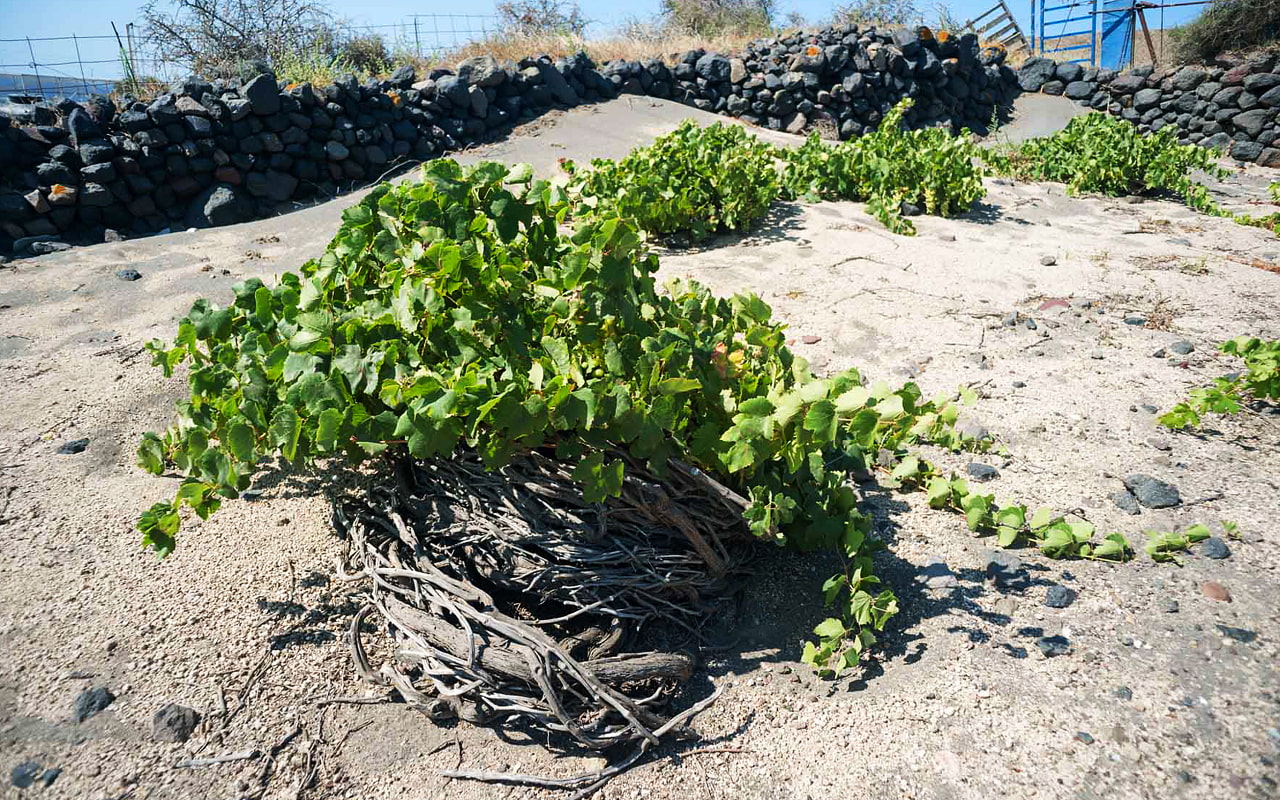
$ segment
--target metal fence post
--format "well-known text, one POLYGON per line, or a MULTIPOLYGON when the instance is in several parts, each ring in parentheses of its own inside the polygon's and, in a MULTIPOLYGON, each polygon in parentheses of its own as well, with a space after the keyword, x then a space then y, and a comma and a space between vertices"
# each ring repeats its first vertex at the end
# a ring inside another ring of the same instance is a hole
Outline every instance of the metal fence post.
POLYGON ((77 61, 82 80, 81 91, 86 97, 90 94, 85 74, 83 61, 80 49, 77 35, 73 33, 72 37, 75 48, 77 61))
POLYGON ((28 45, 29 54, 31 58, 31 64, 36 80, 37 92, 42 98, 44 95, 42 80, 39 71, 39 66, 36 59, 30 37, 25 37, 28 45))

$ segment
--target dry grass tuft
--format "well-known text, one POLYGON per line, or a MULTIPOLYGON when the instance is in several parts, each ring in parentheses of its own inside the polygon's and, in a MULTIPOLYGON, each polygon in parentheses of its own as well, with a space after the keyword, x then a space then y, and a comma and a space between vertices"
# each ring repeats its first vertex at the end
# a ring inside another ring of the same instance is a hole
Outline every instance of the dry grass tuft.
POLYGON ((492 56, 500 61, 516 62, 525 57, 547 55, 554 58, 571 56, 584 51, 597 64, 617 59, 640 61, 660 57, 670 64, 688 50, 701 49, 728 54, 739 52, 750 41, 757 37, 745 34, 726 34, 710 37, 687 34, 668 34, 649 36, 617 36, 605 39, 591 40, 571 35, 547 34, 505 34, 467 44, 455 50, 424 62, 424 66, 452 66, 463 59, 484 55, 492 56))

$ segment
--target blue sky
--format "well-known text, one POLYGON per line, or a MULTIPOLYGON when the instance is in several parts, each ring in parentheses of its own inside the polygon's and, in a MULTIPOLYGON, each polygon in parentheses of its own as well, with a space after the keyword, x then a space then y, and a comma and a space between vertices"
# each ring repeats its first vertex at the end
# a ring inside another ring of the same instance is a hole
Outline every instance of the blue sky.
MULTIPOLYGON (((87 36, 111 37, 113 20, 124 34, 126 23, 140 18, 141 1, 129 0, 0 0, 0 38, 87 36)), ((363 25, 402 25, 411 14, 490 14, 495 3, 482 0, 460 6, 456 1, 444 0, 329 0, 336 14, 363 25)), ((115 77, 120 69, 112 63, 117 49, 114 41, 108 38, 80 41, 80 59, 76 59, 75 41, 34 43, 37 61, 56 64, 47 71, 78 74, 78 66, 56 62, 99 61, 85 68, 103 77, 115 77)), ((632 16, 647 17, 657 12, 660 0, 635 0, 625 3, 579 0, 585 15, 595 22, 589 32, 598 35, 632 16)), ((780 18, 794 9, 813 21, 825 17, 833 6, 832 0, 778 0, 780 18)), ((23 64, 32 59, 24 42, 0 42, 0 65, 23 64)), ((974 17, 993 5, 995 0, 952 0, 948 5, 958 18, 974 17)), ((1196 16, 1199 7, 1167 9, 1164 20, 1169 27, 1196 16)), ((1011 0, 1010 4, 1026 31, 1030 6, 1029 0, 1011 0)), ((916 6, 928 15, 934 4, 928 0, 917 0, 916 6)), ((1159 27, 1159 11, 1148 12, 1149 25, 1159 27)), ((464 22, 440 20, 441 25, 455 24, 462 28, 470 27, 464 22)), ((0 72, 24 71, 10 66, 0 66, 0 72)))

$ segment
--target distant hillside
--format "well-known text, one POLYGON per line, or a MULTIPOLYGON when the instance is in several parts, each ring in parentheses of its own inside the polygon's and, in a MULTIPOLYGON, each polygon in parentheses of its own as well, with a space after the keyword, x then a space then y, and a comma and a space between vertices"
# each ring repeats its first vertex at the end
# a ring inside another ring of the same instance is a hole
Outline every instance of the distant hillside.
POLYGON ((61 76, 47 75, 0 73, 0 96, 7 96, 13 94, 24 94, 41 96, 48 98, 63 96, 82 101, 92 94, 109 94, 115 86, 115 80, 95 78, 84 79, 61 76))

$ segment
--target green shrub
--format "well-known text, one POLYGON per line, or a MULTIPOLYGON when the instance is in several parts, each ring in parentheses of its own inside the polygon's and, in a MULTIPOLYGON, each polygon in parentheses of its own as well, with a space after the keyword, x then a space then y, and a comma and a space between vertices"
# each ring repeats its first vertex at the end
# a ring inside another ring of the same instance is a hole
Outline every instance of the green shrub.
POLYGON ((713 36, 730 34, 767 35, 771 30, 772 21, 776 8, 776 0, 661 0, 659 19, 668 30, 701 36, 713 36))
POLYGON ((870 212, 892 231, 909 235, 915 228, 900 212, 904 201, 917 206, 926 213, 945 216, 967 209, 986 193, 982 183, 983 170, 976 160, 980 150, 965 135, 955 136, 937 127, 906 131, 901 122, 912 101, 904 100, 887 113, 875 132, 831 146, 813 135, 798 149, 786 153, 787 165, 784 175, 784 197, 810 199, 839 199, 866 201, 870 212))
POLYGON ((1192 171, 1202 170, 1214 176, 1225 177, 1231 173, 1217 166, 1214 151, 1194 145, 1179 145, 1174 126, 1144 136, 1132 123, 1096 112, 1073 119, 1062 131, 1048 137, 1030 140, 1011 150, 988 152, 984 157, 996 171, 1029 180, 1045 180, 1065 183, 1070 194, 1095 193, 1113 196, 1159 192, 1171 192, 1179 195, 1188 206, 1204 212, 1220 215, 1224 213, 1211 198, 1206 187, 1191 178, 1192 171))
POLYGON ((1241 50, 1280 41, 1280 4, 1272 0, 1215 0, 1193 21, 1170 31, 1174 44, 1174 57, 1177 62, 1204 61, 1212 59, 1224 51, 1241 50))
POLYGON ((651 146, 636 149, 621 161, 594 159, 587 171, 568 161, 564 167, 572 175, 571 191, 587 209, 618 215, 634 221, 644 231, 660 235, 690 230, 697 240, 722 230, 743 230, 764 216, 778 194, 779 180, 776 149, 756 138, 739 125, 718 123, 703 128, 687 119, 675 131, 657 138, 651 146))

